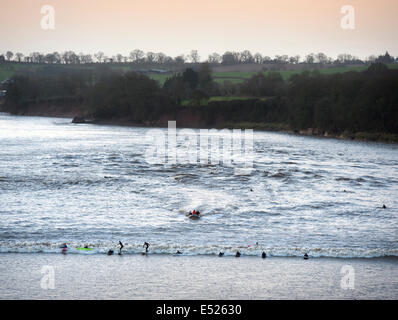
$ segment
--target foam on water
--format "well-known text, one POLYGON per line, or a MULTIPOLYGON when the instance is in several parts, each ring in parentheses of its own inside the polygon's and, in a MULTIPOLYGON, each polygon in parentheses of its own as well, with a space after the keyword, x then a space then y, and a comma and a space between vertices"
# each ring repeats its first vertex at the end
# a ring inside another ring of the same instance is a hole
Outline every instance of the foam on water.
MULTIPOLYGON (((0 252, 59 252, 59 246, 66 241, 72 249, 88 243, 94 247, 94 253, 103 254, 121 239, 126 244, 125 253, 141 253, 143 241, 151 242, 151 253, 172 254, 178 249, 188 255, 212 255, 222 251, 231 256, 238 250, 244 255, 259 255, 263 249, 271 256, 301 256, 305 251, 314 257, 369 257, 398 256, 398 147, 394 145, 302 137, 276 133, 254 132, 253 169, 248 170, 222 164, 185 163, 151 164, 145 160, 147 128, 136 128, 71 124, 69 119, 61 119, 34 117, 17 117, 0 114, 0 252), (194 222, 184 215, 194 208, 201 211, 202 219, 194 222), (258 248, 247 245, 260 243, 258 248)), ((166 134, 167 129, 159 129, 166 134)))
MULTIPOLYGON (((302 257, 306 252, 313 258, 327 257, 332 258, 368 258, 391 257, 398 257, 398 249, 382 249, 338 248, 325 248, 297 247, 293 248, 275 247, 269 247, 255 244, 251 245, 234 247, 232 246, 208 245, 198 246, 191 245, 163 244, 151 243, 149 249, 149 254, 165 254, 172 255, 179 251, 184 255, 192 256, 203 255, 218 255, 219 252, 223 252, 225 256, 233 256, 239 251, 242 255, 249 256, 261 256, 262 251, 266 252, 268 257, 302 257)), ((28 242, 9 243, 2 242, 0 245, 0 253, 44 253, 61 254, 61 243, 52 243, 44 242, 40 243, 28 242)), ((119 251, 119 246, 115 243, 91 243, 87 244, 91 250, 86 252, 77 249, 82 248, 85 244, 70 242, 68 246, 67 254, 106 254, 111 248, 115 253, 119 251)), ((142 244, 137 244, 123 243, 124 247, 122 251, 123 254, 142 254, 145 250, 142 244)))

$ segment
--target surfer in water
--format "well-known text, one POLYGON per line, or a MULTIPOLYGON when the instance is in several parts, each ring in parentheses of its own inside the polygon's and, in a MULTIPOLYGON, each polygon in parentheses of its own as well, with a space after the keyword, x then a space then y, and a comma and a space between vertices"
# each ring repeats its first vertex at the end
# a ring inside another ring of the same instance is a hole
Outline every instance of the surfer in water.
POLYGON ((122 254, 122 250, 124 246, 120 240, 119 242, 120 248, 119 249, 119 253, 117 254, 121 255, 122 254))
POLYGON ((148 249, 150 245, 149 243, 145 242, 143 246, 144 248, 145 246, 145 253, 148 253, 148 249))
POLYGON ((309 258, 308 254, 306 253, 305 252, 304 257, 305 260, 309 258))
POLYGON ((266 259, 266 254, 263 250, 262 255, 263 260, 265 257, 266 259))
POLYGON ((66 243, 62 243, 64 244, 60 247, 62 248, 61 253, 66 254, 68 247, 66 243))

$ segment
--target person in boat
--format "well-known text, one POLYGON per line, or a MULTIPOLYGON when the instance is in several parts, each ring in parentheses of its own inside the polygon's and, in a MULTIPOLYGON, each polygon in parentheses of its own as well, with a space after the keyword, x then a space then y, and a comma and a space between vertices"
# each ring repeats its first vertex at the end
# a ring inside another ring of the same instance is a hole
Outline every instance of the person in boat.
POLYGON ((194 216, 200 216, 200 212, 195 210, 193 210, 193 212, 189 215, 194 216))
POLYGON ((119 255, 123 254, 122 253, 122 250, 124 246, 120 240, 119 243, 120 246, 119 251, 119 255))
POLYGON ((149 243, 145 242, 143 246, 144 248, 145 246, 145 253, 149 252, 148 251, 148 249, 150 245, 149 243))

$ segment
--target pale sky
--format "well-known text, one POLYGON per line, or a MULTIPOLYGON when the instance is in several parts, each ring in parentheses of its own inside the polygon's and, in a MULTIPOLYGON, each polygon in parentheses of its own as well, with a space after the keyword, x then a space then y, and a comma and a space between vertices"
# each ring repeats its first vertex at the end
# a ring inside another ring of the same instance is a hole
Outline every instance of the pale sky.
POLYGON ((76 52, 93 53, 101 51, 110 56, 120 53, 124 55, 137 48, 144 51, 161 52, 173 56, 189 53, 193 49, 197 49, 203 61, 211 52, 241 51, 246 49, 272 57, 283 54, 304 56, 312 52, 323 52, 329 56, 335 57, 340 53, 350 53, 361 58, 365 58, 372 54, 381 54, 387 50, 394 56, 398 56, 398 0, 390 0, 259 0, 107 0, 1 0, 0 11, 0 54, 8 50, 26 54, 34 51, 45 52, 72 50, 76 52), (343 15, 340 11, 343 5, 352 5, 355 9, 355 30, 343 30, 339 24, 343 15), (40 12, 43 5, 52 5, 55 10, 55 30, 43 30, 40 25, 43 16, 40 12))

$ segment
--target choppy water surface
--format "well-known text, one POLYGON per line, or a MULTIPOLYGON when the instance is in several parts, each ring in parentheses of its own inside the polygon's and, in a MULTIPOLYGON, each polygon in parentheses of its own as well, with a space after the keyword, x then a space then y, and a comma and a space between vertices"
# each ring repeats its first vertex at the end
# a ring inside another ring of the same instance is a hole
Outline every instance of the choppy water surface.
POLYGON ((17 117, 0 114, 0 252, 59 252, 60 243, 67 242, 71 248, 87 244, 94 247, 94 252, 102 253, 122 239, 127 253, 141 252, 143 241, 151 242, 151 252, 173 253, 178 249, 185 254, 217 254, 220 250, 232 255, 238 249, 244 254, 258 255, 264 248, 270 255, 297 256, 308 250, 311 256, 358 257, 398 256, 398 147, 393 145, 314 138, 263 132, 254 132, 254 170, 249 175, 235 175, 233 167, 218 165, 187 164, 167 165, 150 165, 144 156, 149 147, 145 139, 146 128, 70 124, 70 119, 31 117, 17 117), (191 209, 199 209, 204 216, 198 221, 189 220, 184 214, 191 209), (388 209, 380 208, 384 203, 388 209))

